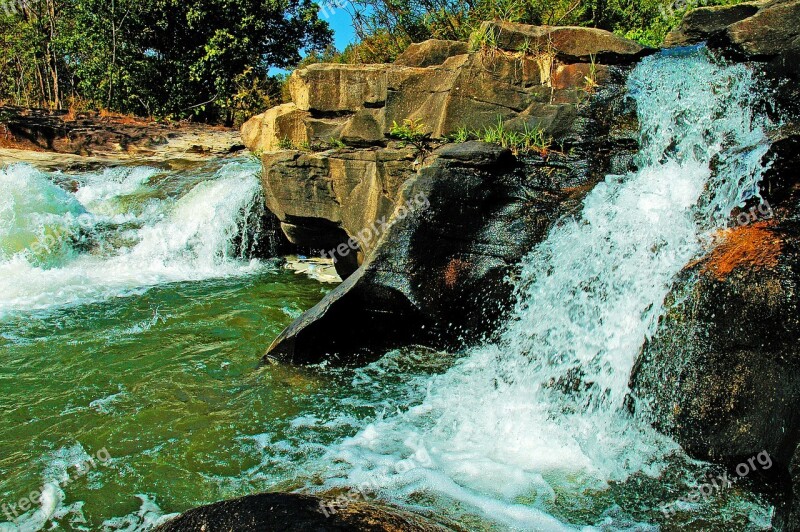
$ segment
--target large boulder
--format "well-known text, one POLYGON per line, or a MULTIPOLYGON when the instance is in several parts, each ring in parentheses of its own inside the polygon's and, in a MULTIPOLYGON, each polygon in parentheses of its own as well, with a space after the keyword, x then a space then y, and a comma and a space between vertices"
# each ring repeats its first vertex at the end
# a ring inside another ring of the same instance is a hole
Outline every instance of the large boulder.
POLYGON ((766 221, 725 231, 720 237, 720 243, 703 261, 684 272, 667 302, 669 309, 656 336, 646 344, 632 376, 632 389, 639 412, 649 417, 658 428, 674 437, 691 454, 699 458, 730 463, 766 450, 777 463, 787 466, 800 438, 800 416, 796 407, 800 402, 800 274, 798 258, 798 226, 788 222, 778 225, 766 221))
POLYGON ((800 0, 769 2, 752 16, 731 24, 726 31, 726 38, 735 49, 749 58, 772 58, 785 52, 790 48, 795 51, 798 49, 798 37, 800 37, 800 0))
POLYGON ((669 46, 680 46, 705 41, 713 48, 720 49, 734 60, 765 61, 770 63, 767 73, 782 80, 791 79, 793 88, 776 97, 779 101, 797 99, 797 82, 800 78, 800 6, 800 0, 763 0, 731 6, 707 8, 699 8, 688 13, 678 27, 668 35, 665 42, 669 46))
POLYGON ((776 134, 770 153, 764 158, 771 163, 761 186, 764 202, 753 201, 732 215, 731 228, 721 231, 711 251, 681 273, 665 303, 667 310, 654 337, 644 346, 631 375, 631 409, 673 438, 694 457, 732 466, 766 451, 777 465, 758 488, 776 491, 780 500, 786 479, 790 474, 794 485, 794 501, 777 511, 772 524, 779 530, 795 530, 800 518, 800 463, 797 447, 800 442, 800 288, 800 183, 795 170, 800 163, 800 137, 790 122, 776 134))
POLYGON ((703 7, 692 10, 685 15, 679 26, 672 31, 666 36, 664 44, 668 47, 689 45, 698 43, 721 36, 731 25, 754 15, 759 11, 759 5, 755 3, 744 3, 739 5, 703 7))
POLYGON ((380 532, 408 531, 413 532, 446 532, 452 529, 406 511, 356 500, 344 503, 336 499, 328 499, 305 495, 281 493, 265 493, 217 503, 190 510, 156 528, 157 532, 347 532, 355 531, 380 532))
POLYGON ((640 59, 655 50, 646 48, 633 41, 626 39, 604 30, 592 28, 565 26, 536 26, 500 21, 484 22, 473 40, 480 44, 487 42, 489 46, 494 46, 507 51, 531 51, 533 55, 552 54, 558 59, 565 62, 588 62, 592 60, 607 64, 624 63, 628 64, 640 59))

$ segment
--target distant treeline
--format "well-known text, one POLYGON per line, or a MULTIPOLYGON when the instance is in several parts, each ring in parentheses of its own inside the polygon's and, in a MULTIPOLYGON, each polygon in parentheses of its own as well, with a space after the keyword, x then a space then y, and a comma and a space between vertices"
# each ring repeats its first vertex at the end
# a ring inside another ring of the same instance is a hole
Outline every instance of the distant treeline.
POLYGON ((0 102, 21 106, 72 109, 93 108, 152 117, 234 123, 282 101, 281 76, 269 76, 273 67, 290 69, 300 64, 324 60, 353 63, 386 62, 392 60, 410 44, 432 38, 466 40, 482 21, 498 19, 532 24, 581 25, 603 28, 650 45, 658 45, 687 9, 701 5, 734 4, 739 0, 320 0, 318 4, 308 0, 0 0, 0 102), (331 48, 332 32, 320 13, 320 3, 324 13, 345 8, 352 16, 360 41, 341 52, 331 48))
POLYGON ((270 67, 290 67, 300 62, 302 53, 325 49, 331 43, 332 35, 327 23, 317 18, 318 7, 308 0, 0 0, 0 100, 13 105, 64 109, 88 107, 162 118, 196 118, 214 122, 233 122, 237 114, 268 106, 270 95, 281 91, 268 75, 270 67))
POLYGON ((353 16, 360 42, 339 53, 331 50, 313 54, 306 61, 319 60, 349 62, 380 62, 391 61, 411 43, 433 38, 443 39, 466 40, 485 20, 499 20, 538 25, 575 25, 602 28, 649 46, 659 47, 668 32, 677 25, 688 10, 704 6, 737 4, 742 0, 351 0, 345 7, 353 16))

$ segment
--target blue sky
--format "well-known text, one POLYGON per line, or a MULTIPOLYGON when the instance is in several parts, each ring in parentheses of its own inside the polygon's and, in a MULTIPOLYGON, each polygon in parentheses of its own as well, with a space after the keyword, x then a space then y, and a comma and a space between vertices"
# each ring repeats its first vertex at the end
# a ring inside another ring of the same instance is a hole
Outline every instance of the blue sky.
MULTIPOLYGON (((328 18, 326 18, 325 12, 320 12, 320 18, 327 21, 336 34, 334 39, 336 48, 341 51, 349 44, 355 42, 356 38, 352 23, 351 17, 346 9, 331 6, 327 8, 328 18)), ((332 2, 334 5, 336 2, 332 2)))
MULTIPOLYGON (((334 32, 334 44, 339 51, 343 51, 346 46, 356 41, 357 39, 353 28, 351 14, 345 9, 332 6, 327 8, 327 17, 325 12, 322 11, 318 14, 321 19, 326 20, 334 32)), ((289 72, 287 70, 273 67, 269 70, 270 75, 289 72)), ((334 4, 337 2, 330 2, 334 4)))

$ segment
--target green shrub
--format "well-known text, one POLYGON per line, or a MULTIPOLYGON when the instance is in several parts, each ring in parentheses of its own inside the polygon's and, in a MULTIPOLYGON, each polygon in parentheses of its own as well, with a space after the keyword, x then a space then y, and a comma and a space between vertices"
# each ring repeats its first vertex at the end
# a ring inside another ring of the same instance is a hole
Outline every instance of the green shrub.
POLYGON ((425 124, 414 119, 406 119, 401 126, 395 120, 390 128, 389 137, 402 141, 403 145, 410 145, 414 146, 419 154, 423 154, 430 151, 431 134, 425 132, 426 126, 425 124))

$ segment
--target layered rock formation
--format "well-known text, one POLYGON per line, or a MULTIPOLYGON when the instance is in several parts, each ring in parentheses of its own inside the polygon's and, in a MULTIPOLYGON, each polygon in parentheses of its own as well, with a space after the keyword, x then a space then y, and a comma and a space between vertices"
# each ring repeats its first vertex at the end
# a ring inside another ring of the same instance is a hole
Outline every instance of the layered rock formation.
POLYGON ((286 236, 296 245, 333 255, 345 282, 286 330, 271 347, 269 356, 304 364, 346 353, 346 362, 379 357, 389 348, 414 342, 437 347, 457 348, 491 334, 513 300, 510 280, 523 258, 561 215, 579 204, 582 197, 610 170, 625 172, 635 149, 636 113, 623 105, 625 73, 648 49, 600 30, 487 23, 476 36, 470 53, 463 42, 431 41, 412 47, 392 65, 312 65, 293 74, 290 84, 293 101, 253 119, 242 128, 248 148, 262 155, 264 185, 269 209, 279 217, 286 236), (506 150, 478 142, 450 145, 436 139, 462 128, 481 130, 500 122, 511 131, 540 129, 552 140, 553 148, 519 159, 506 150), (386 137, 393 123, 419 119, 433 139, 429 153, 397 143, 386 137), (320 152, 275 149, 282 146, 320 147, 327 142, 349 146, 320 152))
POLYGON ((433 40, 413 46, 393 64, 369 65, 317 64, 296 71, 288 82, 293 102, 272 109, 245 124, 241 132, 248 147, 255 152, 271 151, 290 144, 299 147, 329 143, 332 139, 353 146, 386 145, 386 136, 393 123, 411 119, 421 120, 433 137, 442 137, 463 128, 482 128, 503 119, 510 128, 538 127, 558 141, 567 136, 576 117, 576 106, 586 100, 587 83, 603 83, 608 76, 610 64, 630 64, 650 51, 605 31, 586 28, 538 27, 507 23, 486 23, 474 39, 473 52, 469 52, 466 43, 433 40))

